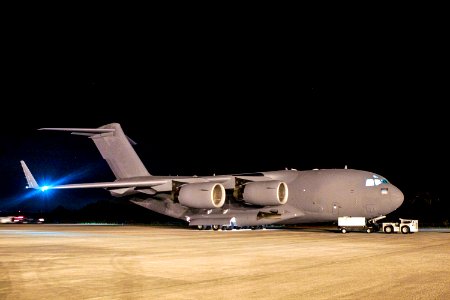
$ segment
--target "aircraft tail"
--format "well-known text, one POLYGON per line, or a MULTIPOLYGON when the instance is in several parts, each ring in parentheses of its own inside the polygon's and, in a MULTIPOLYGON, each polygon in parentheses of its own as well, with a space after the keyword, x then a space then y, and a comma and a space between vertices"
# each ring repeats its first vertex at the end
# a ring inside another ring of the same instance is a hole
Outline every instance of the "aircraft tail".
POLYGON ((145 167, 135 151, 132 147, 135 143, 125 135, 119 123, 112 123, 96 128, 42 128, 38 130, 42 130, 71 131, 72 134, 88 136, 93 140, 99 151, 108 164, 117 179, 121 179, 126 178, 142 176, 152 176, 145 167))

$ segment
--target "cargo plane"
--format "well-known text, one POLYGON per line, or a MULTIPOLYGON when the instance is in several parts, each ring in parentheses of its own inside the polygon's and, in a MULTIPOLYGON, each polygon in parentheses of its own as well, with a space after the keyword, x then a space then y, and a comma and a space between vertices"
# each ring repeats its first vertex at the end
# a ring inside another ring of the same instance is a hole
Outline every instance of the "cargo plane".
POLYGON ((133 148, 134 142, 126 136, 119 123, 112 123, 96 128, 41 128, 40 130, 66 131, 88 137, 93 141, 115 176, 116 180, 109 182, 77 183, 51 186, 40 186, 23 160, 21 163, 29 188, 44 190, 51 189, 105 188, 113 197, 122 197, 145 208, 164 215, 187 221, 189 225, 202 229, 211 228, 215 230, 227 228, 231 225, 239 227, 260 228, 267 225, 295 224, 337 221, 339 216, 356 216, 371 219, 388 214, 400 207, 404 199, 403 193, 383 176, 369 171, 344 168, 340 169, 329 169, 299 170, 291 169, 239 174, 204 176, 158 176, 150 174, 133 148))

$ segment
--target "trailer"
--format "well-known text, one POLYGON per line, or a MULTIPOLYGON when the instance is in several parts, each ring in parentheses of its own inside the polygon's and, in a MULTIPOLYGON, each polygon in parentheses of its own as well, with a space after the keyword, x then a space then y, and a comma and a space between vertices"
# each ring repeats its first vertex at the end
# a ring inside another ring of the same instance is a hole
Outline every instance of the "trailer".
POLYGON ((392 233, 398 233, 400 232, 404 234, 418 232, 418 220, 410 219, 405 219, 399 218, 399 222, 386 222, 382 223, 382 231, 389 234, 392 233))
POLYGON ((351 230, 358 231, 363 230, 369 233, 376 231, 378 231, 380 226, 375 222, 387 216, 381 216, 367 220, 365 217, 358 217, 344 216, 342 217, 338 217, 338 228, 342 233, 346 233, 351 230))

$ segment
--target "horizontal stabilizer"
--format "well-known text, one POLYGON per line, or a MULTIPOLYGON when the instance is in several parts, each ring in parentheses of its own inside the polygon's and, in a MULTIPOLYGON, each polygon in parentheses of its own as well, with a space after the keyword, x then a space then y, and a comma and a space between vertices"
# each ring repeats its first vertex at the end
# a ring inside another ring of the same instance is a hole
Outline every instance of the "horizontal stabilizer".
POLYGON ((72 132, 70 133, 74 135, 93 136, 98 134, 109 133, 114 133, 116 129, 112 128, 41 128, 37 130, 41 130, 60 131, 67 131, 72 132))
POLYGON ((113 132, 116 130, 113 128, 41 128, 37 130, 43 130, 62 131, 70 131, 73 133, 102 133, 113 132))
POLYGON ((31 172, 23 160, 20 161, 20 162, 24 172, 26 180, 27 180, 27 188, 39 189, 40 188, 33 176, 31 172))
MULTIPOLYGON (((62 131, 71 131, 71 134, 75 135, 90 136, 97 134, 113 132, 116 130, 113 128, 41 128, 37 130, 41 130, 62 131)), ((136 145, 137 143, 127 136, 126 136, 131 145, 136 145)))

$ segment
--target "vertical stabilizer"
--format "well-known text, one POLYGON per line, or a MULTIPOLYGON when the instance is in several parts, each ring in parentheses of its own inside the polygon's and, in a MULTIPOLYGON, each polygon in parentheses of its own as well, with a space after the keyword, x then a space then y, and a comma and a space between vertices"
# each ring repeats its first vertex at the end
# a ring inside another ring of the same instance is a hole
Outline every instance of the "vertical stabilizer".
POLYGON ((150 174, 147 170, 131 145, 129 140, 118 123, 112 123, 99 128, 114 129, 114 131, 106 134, 97 134, 90 137, 92 139, 103 157, 107 162, 117 179, 140 176, 150 176, 150 174))
POLYGON ((94 142, 101 154, 106 161, 117 179, 144 176, 150 176, 150 174, 145 167, 130 143, 131 141, 124 133, 119 123, 112 123, 94 129, 90 128, 42 128, 39 130, 47 130, 70 131, 74 134, 89 136, 94 142))

